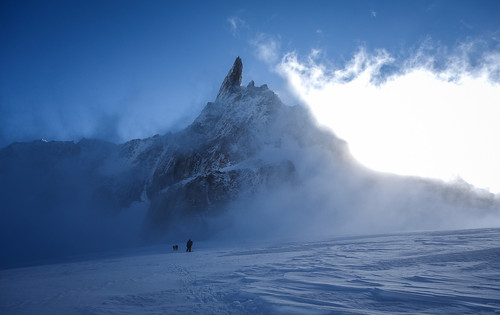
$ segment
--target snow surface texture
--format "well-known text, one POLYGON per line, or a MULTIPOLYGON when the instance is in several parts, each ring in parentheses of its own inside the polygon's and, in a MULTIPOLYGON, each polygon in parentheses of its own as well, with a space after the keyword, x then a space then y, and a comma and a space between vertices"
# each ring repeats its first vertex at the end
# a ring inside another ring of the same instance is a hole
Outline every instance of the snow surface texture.
POLYGON ((353 314, 461 314, 500 313, 500 229, 468 230, 337 238, 325 241, 243 245, 239 244, 220 246, 214 243, 194 243, 193 252, 172 252, 171 246, 156 247, 132 256, 111 257, 68 263, 6 270, 0 271, 0 314, 158 314, 187 313, 210 314, 256 314, 293 313, 316 314, 330 313, 353 314))

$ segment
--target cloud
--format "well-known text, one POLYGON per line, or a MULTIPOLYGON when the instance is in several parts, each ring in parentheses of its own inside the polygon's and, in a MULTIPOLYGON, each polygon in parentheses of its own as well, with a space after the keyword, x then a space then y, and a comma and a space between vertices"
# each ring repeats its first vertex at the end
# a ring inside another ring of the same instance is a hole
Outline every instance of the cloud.
POLYGON ((377 16, 377 12, 373 10, 370 11, 370 12, 373 17, 376 17, 377 16))
POLYGON ((280 51, 280 40, 272 36, 266 34, 260 33, 254 39, 249 42, 255 48, 255 52, 258 58, 263 61, 267 63, 275 63, 278 59, 280 51))
POLYGON ((473 26, 472 25, 467 23, 463 20, 460 20, 460 22, 465 28, 469 29, 473 29, 473 26))
POLYGON ((401 174, 448 179, 460 177, 478 187, 490 189, 495 192, 500 192, 499 174, 500 146, 498 142, 500 127, 497 121, 500 116, 500 54, 494 51, 484 52, 480 42, 468 42, 460 45, 452 52, 425 45, 403 60, 394 57, 384 50, 369 52, 362 48, 344 66, 335 68, 325 60, 319 60, 317 50, 303 59, 293 52, 285 54, 276 69, 288 82, 291 89, 311 107, 319 122, 328 126, 348 142, 355 157, 367 166, 379 170, 401 174))
POLYGON ((229 22, 231 30, 231 32, 234 37, 238 37, 239 36, 239 32, 242 27, 247 27, 247 23, 242 19, 236 16, 234 16, 227 19, 228 23, 229 22))
POLYGON ((492 33, 491 38, 492 40, 496 42, 500 42, 500 29, 492 33))

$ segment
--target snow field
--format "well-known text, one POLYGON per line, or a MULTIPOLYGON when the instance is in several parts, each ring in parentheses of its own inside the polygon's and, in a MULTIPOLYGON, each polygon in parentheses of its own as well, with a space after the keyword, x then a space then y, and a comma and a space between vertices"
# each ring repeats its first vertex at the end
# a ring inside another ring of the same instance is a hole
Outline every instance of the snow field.
POLYGON ((172 252, 171 245, 154 248, 156 253, 144 253, 126 257, 117 257, 4 270, 0 270, 0 314, 172 314, 179 313, 212 314, 324 314, 328 313, 351 314, 482 314, 500 313, 500 229, 470 230, 336 238, 330 240, 247 245, 239 247, 235 245, 195 242, 192 253, 185 253, 181 247, 179 252, 172 252))

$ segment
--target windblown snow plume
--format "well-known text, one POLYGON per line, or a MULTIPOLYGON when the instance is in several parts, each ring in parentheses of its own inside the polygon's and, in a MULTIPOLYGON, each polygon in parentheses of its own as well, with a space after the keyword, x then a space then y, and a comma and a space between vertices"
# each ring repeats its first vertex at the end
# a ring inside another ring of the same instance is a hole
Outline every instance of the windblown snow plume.
POLYGON ((407 57, 394 57, 383 49, 371 53, 362 48, 345 65, 335 66, 321 58, 321 52, 316 50, 303 59, 295 53, 285 54, 276 70, 288 81, 292 90, 309 106, 320 123, 329 127, 341 138, 347 141, 354 157, 365 165, 373 169, 405 175, 412 175, 450 180, 462 179, 478 187, 489 189, 493 192, 500 192, 500 147, 498 143, 500 108, 500 52, 488 50, 482 51, 481 43, 467 43, 452 52, 441 51, 425 45, 407 57))

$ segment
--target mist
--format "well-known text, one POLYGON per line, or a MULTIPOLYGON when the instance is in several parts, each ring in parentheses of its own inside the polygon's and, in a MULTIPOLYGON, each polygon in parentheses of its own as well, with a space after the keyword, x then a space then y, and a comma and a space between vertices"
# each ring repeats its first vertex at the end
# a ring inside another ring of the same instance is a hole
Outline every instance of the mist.
POLYGON ((113 189, 111 184, 104 181, 95 170, 96 165, 108 156, 113 156, 114 144, 104 142, 84 140, 76 144, 72 142, 56 142, 50 143, 39 141, 23 144, 15 144, 1 151, 0 179, 0 203, 2 210, 0 214, 0 246, 3 252, 0 261, 0 267, 4 267, 49 262, 59 259, 65 259, 86 253, 99 253, 138 246, 141 241, 140 236, 144 227, 144 218, 148 205, 135 202, 125 207, 119 204, 106 189, 113 189))
POLYGON ((328 150, 321 148, 297 151, 290 155, 296 169, 296 181, 279 183, 271 188, 264 188, 255 195, 243 198, 230 204, 224 214, 208 221, 217 230, 212 237, 218 240, 238 243, 255 241, 268 242, 287 240, 315 240, 344 235, 360 235, 405 232, 468 229, 473 228, 496 227, 500 226, 500 198, 485 190, 479 189, 461 180, 453 183, 417 177, 401 176, 369 170, 349 156, 346 164, 338 163, 328 150))
POLYGON ((254 198, 233 203, 225 214, 215 219, 209 219, 210 224, 221 229, 214 233, 213 239, 234 242, 244 242, 259 241, 264 242, 314 240, 350 235, 367 235, 405 232, 451 230, 497 227, 500 225, 500 215, 498 211, 499 200, 496 200, 496 208, 484 209, 480 206, 452 204, 447 204, 438 194, 434 195, 423 187, 415 189, 411 184, 401 186, 403 180, 394 178, 392 183, 376 183, 377 187, 356 186, 344 187, 345 183, 322 182, 324 178, 314 180, 300 187, 278 189, 266 194, 259 195, 254 198), (320 183, 328 185, 319 188, 320 183))
POLYGON ((83 138, 104 140, 116 143, 122 143, 132 139, 145 138, 158 134, 163 134, 169 131, 175 131, 185 127, 192 122, 201 109, 205 101, 202 97, 208 98, 212 88, 208 85, 200 86, 200 93, 189 97, 182 97, 176 93, 169 94, 150 91, 147 97, 142 93, 132 89, 123 91, 124 95, 115 95, 104 98, 90 94, 83 98, 76 95, 71 97, 71 107, 65 102, 54 102, 52 106, 47 106, 43 103, 52 103, 51 99, 24 100, 24 104, 4 104, 0 98, 0 149, 14 142, 22 142, 43 139, 50 141, 78 141, 83 138))
POLYGON ((500 191, 500 185, 498 181, 500 153, 498 138, 500 131, 497 119, 500 115, 500 75, 498 51, 479 41, 467 41, 450 51, 429 41, 404 56, 394 56, 383 49, 371 51, 361 47, 345 64, 334 64, 319 50, 313 50, 308 56, 302 57, 294 52, 286 53, 275 68, 289 84, 289 88, 311 109, 320 124, 329 128, 348 143, 355 158, 366 166, 378 171, 446 180, 462 179, 476 186, 495 193, 500 191))

